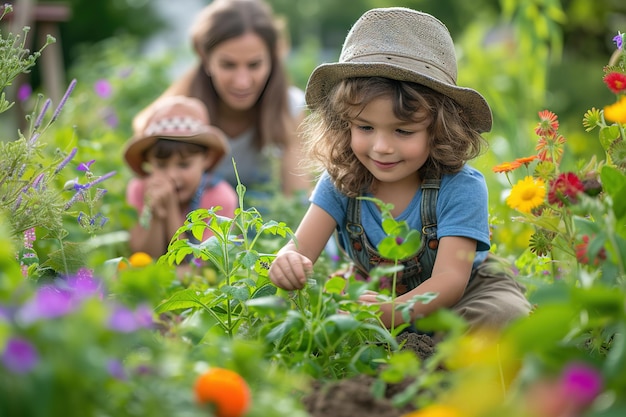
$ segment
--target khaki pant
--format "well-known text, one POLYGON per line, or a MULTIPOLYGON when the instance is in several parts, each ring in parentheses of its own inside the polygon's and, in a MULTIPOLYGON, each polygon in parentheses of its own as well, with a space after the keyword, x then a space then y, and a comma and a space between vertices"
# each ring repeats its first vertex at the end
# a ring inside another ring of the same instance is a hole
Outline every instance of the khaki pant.
POLYGON ((525 288, 515 280, 513 273, 507 262, 489 253, 486 260, 475 270, 462 298, 452 309, 469 323, 471 329, 486 327, 497 329, 503 327, 513 320, 528 315, 531 310, 531 306, 525 296, 525 288))

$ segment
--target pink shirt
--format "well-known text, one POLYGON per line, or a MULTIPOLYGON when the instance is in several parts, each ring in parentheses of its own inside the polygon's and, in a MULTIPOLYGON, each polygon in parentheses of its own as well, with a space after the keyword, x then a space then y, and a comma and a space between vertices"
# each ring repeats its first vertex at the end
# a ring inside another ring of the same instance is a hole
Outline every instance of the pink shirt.
MULTIPOLYGON (((222 216, 233 218, 235 209, 238 207, 238 197, 233 187, 224 180, 221 180, 211 187, 207 187, 202 195, 199 208, 209 209, 216 206, 223 207, 216 213, 222 216)), ((142 212, 144 204, 145 180, 140 178, 132 178, 127 186, 126 197, 128 204, 135 208, 139 214, 142 212)), ((204 239, 209 238, 212 234, 208 229, 205 233, 204 239)), ((180 227, 184 224, 186 212, 180 219, 180 227)))

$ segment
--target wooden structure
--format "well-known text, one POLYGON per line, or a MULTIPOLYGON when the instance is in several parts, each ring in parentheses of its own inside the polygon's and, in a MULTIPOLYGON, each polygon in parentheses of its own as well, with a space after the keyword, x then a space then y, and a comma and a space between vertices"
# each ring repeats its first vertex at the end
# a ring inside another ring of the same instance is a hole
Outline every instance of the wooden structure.
POLYGON ((13 12, 4 18, 11 23, 11 32, 15 34, 23 34, 23 28, 27 26, 36 31, 37 39, 35 44, 31 36, 27 37, 25 47, 31 50, 37 50, 45 43, 48 35, 53 36, 57 42, 46 47, 37 62, 37 66, 41 74, 43 88, 46 96, 50 98, 54 103, 58 103, 65 91, 66 83, 59 24, 71 19, 71 9, 66 3, 38 3, 34 0, 17 0, 13 6, 13 12))

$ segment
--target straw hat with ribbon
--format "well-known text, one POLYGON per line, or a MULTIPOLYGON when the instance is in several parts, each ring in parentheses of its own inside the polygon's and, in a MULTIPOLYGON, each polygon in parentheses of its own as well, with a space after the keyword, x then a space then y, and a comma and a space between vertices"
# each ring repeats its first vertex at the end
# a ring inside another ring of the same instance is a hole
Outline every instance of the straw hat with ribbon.
POLYGON ((347 35, 340 55, 339 62, 322 64, 313 71, 306 86, 306 100, 310 109, 314 109, 320 105, 333 87, 343 79, 355 77, 381 77, 418 83, 441 93, 455 100, 463 109, 471 126, 479 132, 491 131, 492 121, 492 113, 486 100, 474 89, 457 86, 457 65, 454 45, 448 30, 444 24, 429 14, 402 7, 373 9, 368 11, 359 18, 347 35))
POLYGON ((148 175, 142 166, 145 161, 145 152, 160 139, 165 139, 202 145, 212 150, 216 155, 211 168, 215 167, 229 150, 227 138, 221 129, 211 125, 208 112, 204 104, 199 99, 183 96, 167 96, 159 99, 143 113, 141 121, 137 123, 136 133, 129 141, 124 151, 124 158, 131 169, 141 177, 148 175))

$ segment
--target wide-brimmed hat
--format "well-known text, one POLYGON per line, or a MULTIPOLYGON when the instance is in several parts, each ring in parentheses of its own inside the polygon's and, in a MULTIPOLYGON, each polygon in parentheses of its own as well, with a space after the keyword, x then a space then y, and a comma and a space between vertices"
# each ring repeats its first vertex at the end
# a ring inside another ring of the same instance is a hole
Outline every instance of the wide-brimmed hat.
POLYGON ((321 64, 312 72, 306 87, 306 100, 309 108, 314 109, 321 104, 333 86, 343 79, 357 77, 370 77, 374 76, 418 83, 441 93, 455 100, 463 109, 471 126, 479 132, 490 131, 492 124, 492 113, 486 100, 474 89, 457 86, 457 65, 454 45, 447 27, 440 21, 429 14, 402 7, 372 9, 363 14, 352 27, 345 40, 338 62, 321 64))
POLYGON ((182 96, 167 96, 159 99, 149 107, 136 128, 136 133, 129 141, 124 151, 124 158, 131 169, 140 176, 148 175, 143 166, 145 159, 145 151, 155 144, 158 139, 166 139, 189 143, 199 144, 211 149, 216 155, 211 168, 215 167, 229 150, 229 145, 225 134, 218 128, 211 125, 209 115, 205 105, 199 100, 195 98, 182 96))

